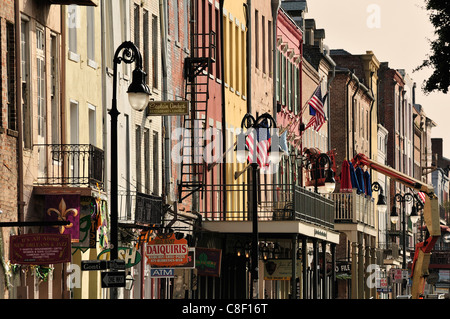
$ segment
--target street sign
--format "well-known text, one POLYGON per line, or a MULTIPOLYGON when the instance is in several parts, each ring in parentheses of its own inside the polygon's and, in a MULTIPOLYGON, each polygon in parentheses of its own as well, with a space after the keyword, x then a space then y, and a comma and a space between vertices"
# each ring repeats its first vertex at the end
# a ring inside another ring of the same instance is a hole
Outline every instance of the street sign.
POLYGON ((123 287, 125 287, 125 283, 126 279, 124 270, 123 272, 102 272, 101 275, 101 280, 102 288, 123 287))
POLYGON ((125 260, 123 260, 115 259, 117 260, 109 261, 109 266, 108 268, 115 270, 125 270, 125 260))
POLYGON ((103 260, 84 260, 86 261, 81 261, 81 270, 84 271, 94 271, 110 269, 117 270, 124 270, 125 268, 125 261, 123 260, 115 260, 111 261, 103 260))
POLYGON ((81 261, 81 270, 84 271, 91 271, 106 270, 108 267, 108 262, 105 260, 87 260, 85 261, 81 261))

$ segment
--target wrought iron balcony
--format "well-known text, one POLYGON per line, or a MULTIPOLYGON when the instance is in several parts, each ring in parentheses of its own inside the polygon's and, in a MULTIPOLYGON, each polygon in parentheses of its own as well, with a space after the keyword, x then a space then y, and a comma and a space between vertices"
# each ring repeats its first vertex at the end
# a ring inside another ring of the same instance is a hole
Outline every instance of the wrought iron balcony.
POLYGON ((81 187, 93 187, 103 191, 104 181, 104 151, 90 144, 39 144, 33 146, 37 149, 39 156, 38 173, 36 185, 41 186, 58 186, 81 187))
MULTIPOLYGON (((261 184, 258 190, 258 221, 272 221, 289 220, 304 221, 310 223, 327 227, 331 229, 334 227, 334 205, 333 201, 326 198, 319 194, 314 193, 303 188, 285 184, 261 184)), ((252 215, 251 200, 248 199, 254 184, 232 184, 228 185, 205 185, 200 210, 205 221, 248 221, 252 219, 252 215)))
POLYGON ((138 192, 124 191, 119 193, 119 213, 118 220, 122 227, 128 225, 134 227, 138 225, 144 226, 153 225, 160 226, 162 223, 163 208, 162 197, 142 193, 138 192))
POLYGON ((81 6, 98 6, 99 2, 98 0, 49 0, 50 5, 51 4, 60 5, 71 5, 73 4, 81 6))

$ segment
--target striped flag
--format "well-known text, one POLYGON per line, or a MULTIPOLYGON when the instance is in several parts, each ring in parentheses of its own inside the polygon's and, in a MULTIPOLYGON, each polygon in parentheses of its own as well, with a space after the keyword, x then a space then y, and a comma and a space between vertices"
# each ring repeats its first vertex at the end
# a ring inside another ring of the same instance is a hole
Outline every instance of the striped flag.
POLYGON ((325 114, 323 101, 321 89, 321 85, 319 82, 319 84, 310 100, 309 100, 308 104, 310 107, 310 115, 312 115, 312 117, 306 127, 307 128, 311 127, 311 126, 317 131, 319 131, 322 126, 325 122, 325 114))
POLYGON ((271 143, 271 137, 269 131, 268 119, 264 119, 259 126, 257 130, 257 138, 258 136, 257 143, 257 161, 258 165, 262 168, 268 166, 269 166, 269 151, 271 143))
POLYGON ((425 204, 426 196, 427 195, 423 192, 418 192, 418 195, 421 200, 423 203, 424 204, 425 204))
POLYGON ((253 162, 254 144, 254 135, 255 131, 254 129, 250 129, 248 135, 247 133, 246 143, 248 151, 249 151, 248 160, 251 164, 253 162))

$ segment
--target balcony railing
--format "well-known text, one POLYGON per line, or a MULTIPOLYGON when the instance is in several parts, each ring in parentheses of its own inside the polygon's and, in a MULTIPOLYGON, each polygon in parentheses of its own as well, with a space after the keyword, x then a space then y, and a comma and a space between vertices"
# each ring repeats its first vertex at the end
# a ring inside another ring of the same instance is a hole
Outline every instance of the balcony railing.
MULTIPOLYGON (((319 194, 314 193, 302 188, 291 185, 283 184, 261 184, 257 191, 258 196, 257 203, 258 221, 265 221, 294 220, 307 222, 328 227, 333 229, 334 209, 334 205, 333 201, 326 198, 319 194)), ((252 220, 251 196, 253 184, 232 184, 228 185, 205 185, 200 210, 205 221, 248 221, 252 220)))
POLYGON ((118 219, 122 224, 139 225, 147 226, 148 225, 156 225, 158 226, 162 224, 162 197, 136 192, 119 191, 119 214, 118 219))
POLYGON ((361 194, 357 194, 356 189, 351 193, 333 193, 329 195, 329 198, 335 202, 335 217, 334 219, 335 223, 361 223, 370 226, 375 227, 375 206, 374 199, 369 196, 361 194))
MULTIPOLYGON (((40 155, 40 161, 44 161, 47 165, 45 170, 38 170, 38 174, 36 184, 43 186, 61 186, 84 187, 94 187, 103 190, 104 180, 104 151, 90 144, 39 144, 34 145, 40 155)), ((38 164, 41 167, 43 163, 38 164)))

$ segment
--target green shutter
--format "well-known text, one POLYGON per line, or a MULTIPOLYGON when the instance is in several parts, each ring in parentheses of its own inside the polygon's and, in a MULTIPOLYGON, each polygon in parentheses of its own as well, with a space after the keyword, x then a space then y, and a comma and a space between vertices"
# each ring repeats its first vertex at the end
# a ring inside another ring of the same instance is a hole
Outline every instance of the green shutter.
POLYGON ((280 52, 277 48, 276 55, 276 92, 276 96, 278 103, 280 100, 280 52))
POLYGON ((288 60, 287 59, 288 75, 288 94, 287 98, 288 106, 289 111, 292 111, 292 63, 288 60))
POLYGON ((281 103, 282 105, 286 105, 286 58, 283 54, 282 56, 281 73, 281 103))
POLYGON ((293 70, 294 70, 294 109, 294 114, 298 114, 299 106, 299 98, 298 94, 299 90, 299 81, 298 77, 299 73, 299 70, 294 66, 293 70))

